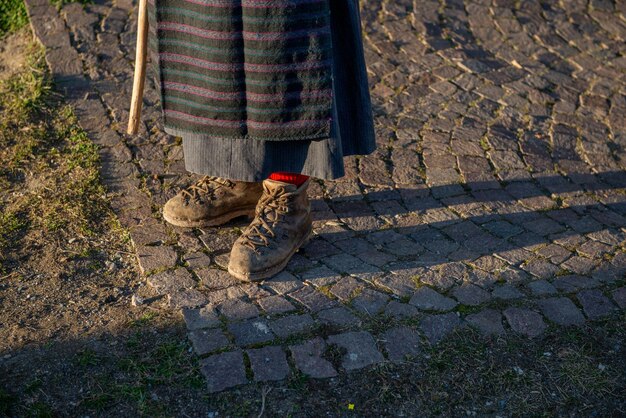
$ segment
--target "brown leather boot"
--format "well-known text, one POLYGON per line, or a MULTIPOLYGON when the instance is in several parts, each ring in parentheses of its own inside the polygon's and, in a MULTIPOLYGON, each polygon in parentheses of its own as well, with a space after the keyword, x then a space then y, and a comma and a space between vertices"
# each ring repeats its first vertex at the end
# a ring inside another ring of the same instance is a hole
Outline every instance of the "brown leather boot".
POLYGON ((217 177, 205 176, 194 184, 182 190, 165 204, 163 210, 163 216, 166 221, 174 225, 184 227, 204 227, 221 225, 239 216, 246 215, 250 217, 254 216, 256 205, 263 191, 261 182, 252 183, 246 182, 232 181, 217 177))
POLYGON ((312 230, 312 221, 310 213, 310 205, 306 192, 310 179, 299 187, 292 184, 267 179, 263 183, 263 193, 257 205, 255 218, 233 245, 228 268, 229 273, 239 279, 247 281, 256 281, 271 277, 284 269, 290 259, 299 248, 307 242, 312 230))

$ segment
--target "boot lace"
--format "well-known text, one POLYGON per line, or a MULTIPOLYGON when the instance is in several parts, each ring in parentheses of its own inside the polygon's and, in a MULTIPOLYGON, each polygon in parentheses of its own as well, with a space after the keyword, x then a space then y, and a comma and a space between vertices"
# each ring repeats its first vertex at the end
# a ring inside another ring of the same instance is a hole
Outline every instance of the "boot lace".
POLYGON ((280 221, 281 215, 289 212, 289 196, 281 189, 275 189, 268 192, 265 192, 259 201, 256 208, 256 215, 254 220, 245 231, 241 243, 256 251, 261 246, 268 247, 272 238, 276 237, 274 230, 276 223, 280 221))
POLYGON ((215 192, 222 187, 230 188, 234 187, 234 183, 232 181, 218 177, 210 176, 205 176, 195 183, 185 189, 182 190, 182 195, 187 198, 187 204, 190 200, 199 201, 204 197, 211 199, 215 196, 215 192))

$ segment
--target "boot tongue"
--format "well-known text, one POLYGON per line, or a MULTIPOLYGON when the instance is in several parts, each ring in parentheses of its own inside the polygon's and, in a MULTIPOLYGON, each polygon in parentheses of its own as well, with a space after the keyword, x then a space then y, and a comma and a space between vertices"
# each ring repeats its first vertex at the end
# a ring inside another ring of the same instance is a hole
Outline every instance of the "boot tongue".
POLYGON ((272 191, 276 189, 282 189, 282 193, 293 193, 298 189, 296 185, 289 183, 279 181, 275 180, 267 179, 263 181, 264 188, 268 191, 272 191))

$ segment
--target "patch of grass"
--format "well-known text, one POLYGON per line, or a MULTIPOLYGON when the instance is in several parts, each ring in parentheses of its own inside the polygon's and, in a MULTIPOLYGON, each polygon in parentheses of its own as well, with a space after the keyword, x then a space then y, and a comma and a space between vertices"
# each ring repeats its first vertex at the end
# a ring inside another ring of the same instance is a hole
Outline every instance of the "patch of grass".
POLYGON ((8 393, 4 389, 0 388, 0 416, 10 416, 10 413, 14 408, 17 405, 18 401, 17 397, 8 393))
POLYGON ((0 215, 0 253, 9 246, 11 242, 15 239, 16 235, 26 227, 26 221, 18 214, 9 211, 5 212, 3 211, 0 215))
POLYGON ((479 306, 474 306, 459 304, 454 310, 464 315, 469 314, 471 314, 479 312, 482 308, 479 306))
POLYGON ((129 404, 142 416, 166 416, 166 405, 153 395, 154 389, 159 387, 176 388, 196 390, 204 387, 205 383, 199 371, 197 360, 189 353, 187 344, 176 340, 162 340, 152 347, 148 346, 153 342, 143 333, 136 333, 127 344, 128 350, 126 354, 118 357, 102 356, 84 352, 78 358, 94 366, 94 356, 102 370, 90 373, 89 387, 80 403, 86 409, 99 412, 108 410, 121 402, 129 404))
MULTIPOLYGON (((4 259, 3 254, 10 254, 9 248, 19 248, 18 237, 29 231, 46 234, 47 242, 66 242, 70 239, 84 238, 81 242, 100 236, 105 231, 119 231, 122 238, 122 229, 109 207, 105 190, 100 181, 98 148, 81 129, 71 108, 62 105, 51 89, 42 47, 34 43, 28 47, 28 61, 24 70, 0 82, 0 186, 0 209, 0 260, 4 259)), ((86 245, 75 245, 72 254, 89 253, 94 247, 86 245)), ((100 264, 92 264, 92 268, 101 268, 100 264)))
POLYGON ((91 349, 85 349, 78 353, 75 358, 75 362, 79 365, 83 367, 93 366, 98 365, 100 361, 99 357, 95 351, 91 349))
POLYGON ((23 27, 28 23, 28 18, 24 2, 23 0, 2 0, 0 3, 0 38, 7 34, 14 32, 23 27))
POLYGON ((37 401, 28 407, 26 411, 26 416, 35 418, 52 418, 58 416, 52 409, 49 405, 41 401, 37 401))

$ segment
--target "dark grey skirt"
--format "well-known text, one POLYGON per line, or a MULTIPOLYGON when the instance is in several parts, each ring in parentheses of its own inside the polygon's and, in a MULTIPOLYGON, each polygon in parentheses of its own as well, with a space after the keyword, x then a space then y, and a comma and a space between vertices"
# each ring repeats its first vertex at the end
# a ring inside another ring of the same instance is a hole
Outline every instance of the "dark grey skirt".
POLYGON ((273 141, 218 139, 169 128, 164 129, 168 133, 182 138, 186 170, 191 172, 242 181, 260 181, 268 177, 270 173, 282 171, 300 173, 322 179, 335 179, 344 176, 343 156, 364 155, 373 152, 376 147, 370 96, 363 50, 358 0, 331 1, 331 24, 333 59, 333 123, 329 138, 309 141, 273 141))

